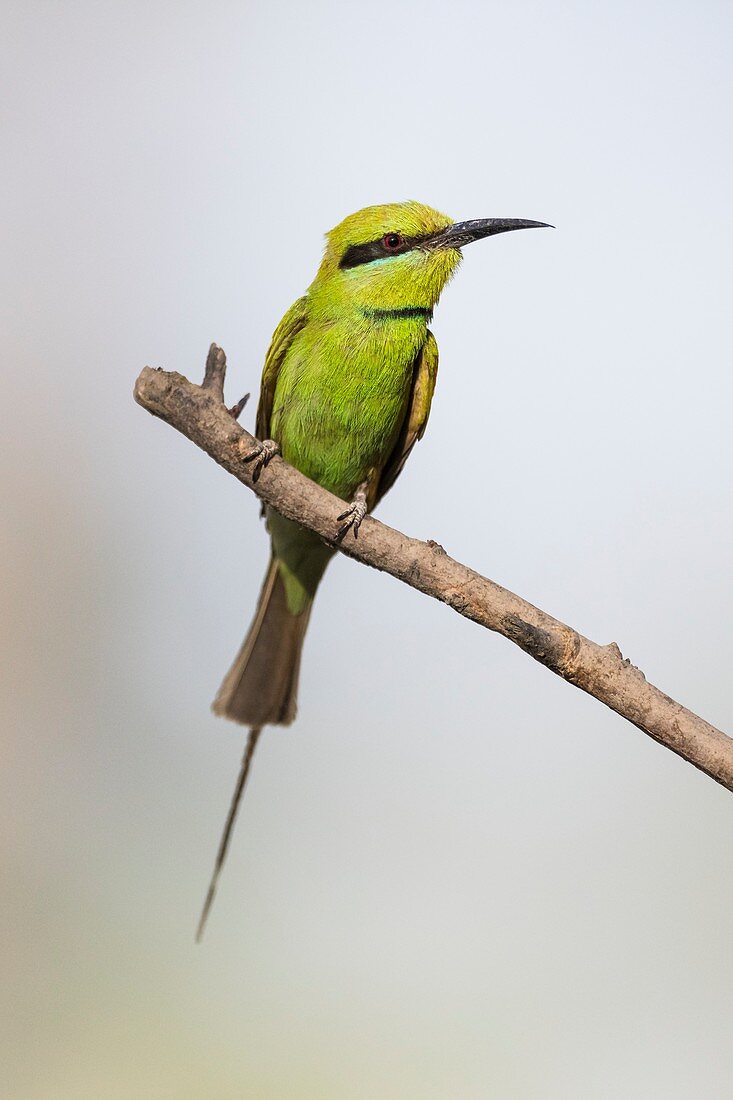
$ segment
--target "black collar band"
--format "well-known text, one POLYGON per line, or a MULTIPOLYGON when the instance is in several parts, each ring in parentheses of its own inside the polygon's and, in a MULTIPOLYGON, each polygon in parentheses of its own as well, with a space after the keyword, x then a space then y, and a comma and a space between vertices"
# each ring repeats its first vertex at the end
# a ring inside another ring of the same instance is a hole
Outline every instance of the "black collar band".
POLYGON ((421 319, 427 321, 432 319, 432 309, 426 307, 414 306, 403 307, 390 309, 373 308, 367 307, 361 309, 361 314, 369 319, 384 320, 421 319))

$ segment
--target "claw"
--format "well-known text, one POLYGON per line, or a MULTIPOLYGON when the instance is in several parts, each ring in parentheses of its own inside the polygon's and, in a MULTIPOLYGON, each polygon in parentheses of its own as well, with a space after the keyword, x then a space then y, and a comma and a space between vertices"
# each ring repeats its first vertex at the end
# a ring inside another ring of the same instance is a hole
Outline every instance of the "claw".
POLYGON ((368 509, 365 489, 360 486, 355 495, 355 497, 348 508, 337 517, 337 523, 346 520, 338 530, 336 538, 340 541, 345 535, 349 529, 353 530, 354 538, 357 539, 359 529, 364 518, 368 514, 368 509))
POLYGON ((257 482, 262 471, 269 463, 274 456, 280 454, 280 447, 274 440, 265 440, 263 441, 258 441, 253 449, 246 454, 242 456, 242 461, 246 463, 255 461, 252 478, 253 482, 257 482))

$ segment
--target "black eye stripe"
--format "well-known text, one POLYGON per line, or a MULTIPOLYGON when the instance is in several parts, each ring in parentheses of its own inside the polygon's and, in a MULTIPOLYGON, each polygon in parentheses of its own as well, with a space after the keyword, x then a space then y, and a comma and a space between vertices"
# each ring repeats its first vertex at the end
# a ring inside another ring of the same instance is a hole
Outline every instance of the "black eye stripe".
MULTIPOLYGON (((347 269, 390 256, 399 255, 411 250, 428 238, 423 236, 419 237, 403 238, 401 243, 395 247, 385 247, 385 236, 376 240, 365 243, 350 246, 345 252, 339 263, 340 269, 347 269)), ((389 233, 386 237, 399 235, 389 233)))

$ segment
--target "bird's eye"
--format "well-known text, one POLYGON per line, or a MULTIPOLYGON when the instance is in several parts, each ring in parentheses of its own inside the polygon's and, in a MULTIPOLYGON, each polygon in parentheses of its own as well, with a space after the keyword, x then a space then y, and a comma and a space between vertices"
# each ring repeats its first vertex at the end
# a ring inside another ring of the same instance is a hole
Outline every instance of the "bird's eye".
POLYGON ((387 233, 382 240, 382 244, 387 251, 394 251, 400 247, 403 243, 403 238, 401 234, 397 233, 387 233))

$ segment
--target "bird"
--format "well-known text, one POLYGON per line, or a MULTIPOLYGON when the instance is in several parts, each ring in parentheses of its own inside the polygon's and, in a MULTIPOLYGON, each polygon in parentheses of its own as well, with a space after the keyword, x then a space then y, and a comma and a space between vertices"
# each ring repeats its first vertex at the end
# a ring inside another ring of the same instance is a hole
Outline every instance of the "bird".
MULTIPOLYGON (((328 232, 322 261, 308 290, 287 311, 275 331, 265 358, 256 418, 256 445, 242 458, 253 465, 253 481, 277 454, 347 504, 335 520, 334 539, 357 538, 362 522, 397 479, 428 422, 437 377, 438 347, 429 326, 441 292, 456 272, 466 245, 497 234, 524 229, 550 227, 548 223, 523 219, 487 218, 457 222, 425 204, 409 201, 370 206, 353 213, 328 232)), ((316 592, 334 550, 311 532, 266 507, 265 514, 272 552, 251 627, 211 706, 215 713, 251 729, 196 936, 200 940, 212 903, 254 751, 264 726, 290 724, 295 717, 302 648, 316 592)))

